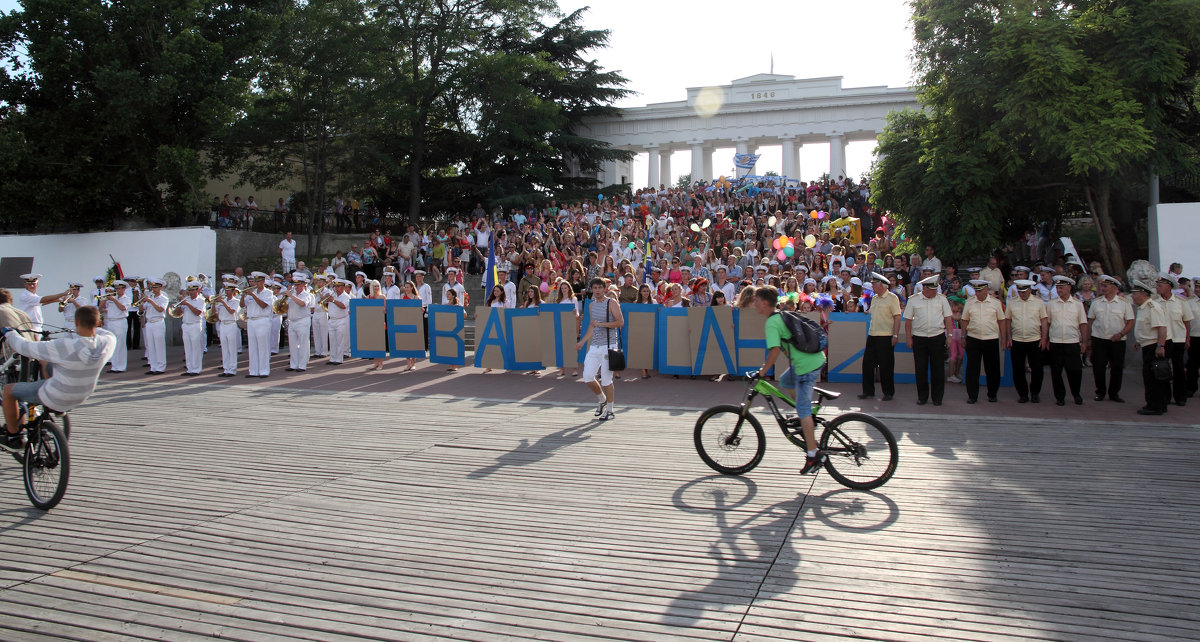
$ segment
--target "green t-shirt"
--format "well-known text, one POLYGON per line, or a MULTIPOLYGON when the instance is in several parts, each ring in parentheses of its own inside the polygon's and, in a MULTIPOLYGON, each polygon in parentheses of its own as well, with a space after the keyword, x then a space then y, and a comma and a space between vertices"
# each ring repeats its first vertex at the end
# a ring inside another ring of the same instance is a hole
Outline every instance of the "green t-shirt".
MULTIPOLYGON (((765 337, 767 349, 778 347, 786 353, 790 360, 794 375, 806 374, 822 367, 825 362, 825 356, 823 352, 813 353, 806 353, 794 349, 782 340, 786 338, 791 338, 791 334, 788 330, 780 314, 772 314, 765 323, 765 337)), ((777 368, 776 373, 781 373, 777 368)))

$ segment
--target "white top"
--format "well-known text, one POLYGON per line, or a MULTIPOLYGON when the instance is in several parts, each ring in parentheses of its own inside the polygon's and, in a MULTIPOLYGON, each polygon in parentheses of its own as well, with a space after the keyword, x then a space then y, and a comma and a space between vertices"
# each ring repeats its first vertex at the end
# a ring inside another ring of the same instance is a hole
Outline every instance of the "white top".
POLYGON ((306 290, 297 295, 293 289, 289 294, 304 301, 304 305, 299 305, 290 296, 287 300, 289 304, 288 309, 287 316, 289 320, 308 320, 311 316, 311 311, 315 304, 316 299, 312 293, 306 290))
POLYGON ((296 256, 295 252, 297 243, 294 239, 290 241, 284 239, 280 241, 279 247, 281 251, 281 258, 286 261, 294 261, 296 256))
POLYGON ((252 319, 269 318, 271 315, 271 304, 273 300, 273 295, 267 288, 253 291, 247 294, 244 300, 246 309, 246 313, 247 319, 252 319), (255 295, 261 300, 262 304, 254 298, 255 295))
POLYGON ((953 314, 946 296, 939 293, 932 297, 922 295, 909 298, 902 315, 903 319, 912 321, 912 337, 935 337, 945 333, 945 319, 953 314))
POLYGON ((163 308, 161 312, 147 302, 142 304, 142 313, 144 317, 148 322, 152 320, 164 318, 169 299, 165 294, 160 293, 157 297, 152 294, 147 295, 147 300, 153 300, 155 304, 163 308))
POLYGON ((121 321, 125 321, 128 313, 128 308, 132 303, 132 298, 130 294, 126 293, 125 295, 117 297, 117 301, 127 309, 122 310, 115 301, 109 300, 105 301, 105 318, 110 322, 121 321))
POLYGON ((1090 336, 1110 341, 1111 337, 1122 332, 1126 323, 1135 319, 1134 309, 1130 302, 1120 296, 1115 296, 1111 301, 1106 297, 1101 296, 1093 299, 1088 312, 1088 317, 1091 321, 1090 336))
POLYGON ((505 293, 505 301, 503 307, 511 309, 516 308, 517 290, 517 285, 510 280, 506 280, 507 281, 502 285, 505 293))
POLYGON ((330 301, 328 305, 329 317, 331 321, 337 321, 343 319, 347 319, 349 315, 349 305, 351 298, 349 294, 343 292, 342 294, 335 295, 330 301), (345 308, 336 305, 335 302, 340 302, 345 308))
POLYGON ((16 306, 30 317, 32 329, 38 332, 42 331, 43 317, 42 312, 41 297, 35 293, 31 292, 27 290, 23 290, 17 298, 16 306))
POLYGON ((222 299, 213 304, 216 306, 218 320, 223 322, 228 321, 236 321, 241 304, 239 298, 235 296, 231 299, 222 296, 222 299), (231 311, 226 309, 226 305, 233 310, 231 311))
POLYGON ((430 285, 427 283, 422 283, 417 289, 418 294, 423 306, 427 307, 432 304, 432 293, 430 285))
POLYGON ((183 313, 181 323, 188 325, 198 323, 203 320, 207 307, 205 299, 198 292, 196 295, 182 300, 179 308, 183 313), (196 308, 197 312, 192 311, 192 307, 196 308), (187 302, 187 306, 182 304, 187 302))
POLYGON ((1170 299, 1164 299, 1156 295, 1152 298, 1163 311, 1166 317, 1168 332, 1167 339, 1175 343, 1184 344, 1190 333, 1184 322, 1195 324, 1191 306, 1185 303, 1181 297, 1173 294, 1170 299))
POLYGON ((1066 301, 1057 296, 1045 305, 1049 321, 1048 339, 1050 343, 1064 344, 1079 343, 1081 339, 1080 326, 1087 324, 1087 316, 1081 302, 1073 297, 1069 297, 1066 301))
POLYGON ((447 292, 450 289, 454 289, 458 295, 458 305, 464 305, 465 299, 465 287, 459 283, 452 284, 454 285, 447 284, 443 286, 442 291, 441 303, 444 305, 449 304, 447 292))
POLYGON ((29 341, 15 332, 6 335, 6 344, 18 353, 54 365, 52 376, 38 391, 39 400, 48 408, 65 413, 78 406, 94 391, 99 375, 105 364, 112 356, 117 346, 117 336, 99 327, 92 338, 75 335, 48 341, 29 341))
POLYGON ((403 297, 403 293, 401 289, 395 285, 386 288, 384 292, 384 299, 400 299, 403 297))

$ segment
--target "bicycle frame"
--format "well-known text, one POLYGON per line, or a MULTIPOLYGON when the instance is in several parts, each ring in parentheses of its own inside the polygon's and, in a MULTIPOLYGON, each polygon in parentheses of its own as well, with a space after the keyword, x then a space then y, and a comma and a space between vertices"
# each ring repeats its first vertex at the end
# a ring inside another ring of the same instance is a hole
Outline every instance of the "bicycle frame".
MULTIPOLYGON (((761 379, 752 379, 753 385, 748 385, 746 397, 741 405, 741 411, 737 428, 749 412, 755 397, 761 395, 765 403, 771 411, 780 427, 785 430, 789 426, 790 422, 780 410, 776 398, 786 403, 788 408, 795 408, 795 402, 790 396, 768 381, 761 379)), ((820 423, 819 413, 822 405, 818 402, 812 404, 812 415, 815 422, 820 423)), ((796 421, 797 428, 800 422, 796 421)))

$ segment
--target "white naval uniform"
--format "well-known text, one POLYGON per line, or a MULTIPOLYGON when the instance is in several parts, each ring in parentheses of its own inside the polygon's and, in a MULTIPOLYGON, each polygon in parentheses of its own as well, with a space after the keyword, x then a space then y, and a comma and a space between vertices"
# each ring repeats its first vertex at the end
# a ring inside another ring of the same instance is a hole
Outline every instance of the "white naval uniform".
POLYGON ((508 309, 512 309, 516 307, 517 299, 517 285, 510 280, 507 280, 503 285, 505 296, 504 308, 508 309))
POLYGON ((306 290, 297 295, 294 290, 290 293, 295 297, 304 301, 304 306, 298 305, 295 299, 289 297, 288 320, 289 354, 289 367, 299 371, 307 368, 310 353, 309 346, 309 339, 312 315, 311 311, 315 305, 315 299, 311 292, 306 290))
POLYGON ((79 309, 80 305, 74 300, 64 304, 63 311, 64 327, 69 328, 74 328, 75 313, 79 309))
POLYGON ((181 326, 185 357, 185 368, 187 373, 199 374, 202 369, 205 339, 205 330, 203 321, 206 308, 206 302, 203 296, 197 292, 196 296, 187 298, 181 301, 179 309, 182 310, 181 326), (193 311, 190 307, 195 307, 199 313, 193 311))
MULTIPOLYGON (((31 324, 31 329, 36 332, 41 332, 43 321, 41 298, 42 296, 24 289, 17 298, 17 307, 24 312, 30 318, 31 324)), ((119 336, 119 343, 124 343, 124 335, 119 336)), ((73 320, 69 327, 73 327, 73 320)))
POLYGON ((426 308, 432 304, 432 291, 430 285, 427 283, 422 283, 418 290, 418 296, 422 303, 422 307, 426 308))
POLYGON ((214 303, 217 311, 217 333, 221 348, 222 366, 223 373, 231 375, 236 374, 237 368, 237 357, 239 348, 241 333, 237 323, 238 312, 240 308, 240 299, 236 296, 230 300, 222 295, 222 299, 214 303), (222 300, 231 308, 232 313, 221 304, 222 300))
POLYGON ((334 297, 328 305, 329 313, 329 346, 330 352, 329 361, 333 363, 342 363, 349 350, 349 305, 351 298, 346 292, 334 297), (334 303, 339 301, 345 308, 340 307, 334 303))
POLYGON ((249 376, 269 376, 270 366, 269 358, 270 354, 271 306, 274 294, 268 289, 264 288, 247 294, 244 300, 247 319, 247 350, 249 357, 249 363, 248 372, 249 376), (265 305, 261 305, 252 294, 258 297, 265 305))
POLYGON ((116 303, 110 300, 105 302, 105 320, 104 327, 111 332, 118 338, 116 348, 110 361, 112 372, 122 372, 126 370, 127 364, 127 351, 126 344, 124 339, 128 328, 127 309, 132 303, 132 297, 128 294, 118 297, 118 301, 127 308, 123 311, 116 303))
POLYGON ((165 323, 166 309, 169 303, 169 298, 160 292, 159 296, 148 294, 146 298, 162 308, 162 311, 156 309, 148 302, 142 304, 142 316, 145 321, 143 336, 145 352, 151 372, 164 372, 166 365, 165 323))
POLYGON ((452 285, 449 283, 443 285, 441 303, 445 305, 449 304, 448 296, 448 292, 451 288, 457 292, 457 305, 461 306, 465 306, 465 296, 466 292, 465 287, 461 284, 456 282, 452 285))
MULTIPOLYGON (((271 355, 278 354, 280 350, 280 345, 283 315, 275 314, 272 307, 270 314, 270 346, 269 351, 271 355)), ((281 299, 283 295, 276 296, 272 294, 273 300, 277 300, 281 299)))
MULTIPOLYGON (((329 353, 329 312, 314 304, 311 320, 311 331, 313 343, 312 357, 327 357, 329 353)), ((323 288, 314 294, 314 300, 319 300, 330 293, 328 288, 323 288)))
POLYGON ((402 300, 403 294, 400 288, 396 285, 392 285, 384 290, 383 294, 385 300, 393 299, 402 300))

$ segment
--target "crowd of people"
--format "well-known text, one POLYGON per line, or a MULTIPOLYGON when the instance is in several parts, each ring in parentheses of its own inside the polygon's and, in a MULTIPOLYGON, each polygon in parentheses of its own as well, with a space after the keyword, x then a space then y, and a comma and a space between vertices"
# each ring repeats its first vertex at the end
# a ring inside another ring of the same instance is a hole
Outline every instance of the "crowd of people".
MULTIPOLYGON (((1198 299, 1179 265, 1172 265, 1157 284, 1125 283, 1063 251, 1045 232, 1032 232, 964 271, 942 263, 931 245, 922 255, 898 253, 892 220, 868 206, 869 187, 840 179, 811 184, 764 183, 735 187, 722 181, 683 188, 642 189, 626 197, 487 212, 479 203, 469 215, 433 227, 370 228, 364 240, 310 268, 296 257, 296 241, 289 231, 279 243, 279 271, 245 273, 238 267, 218 280, 200 274, 186 284, 173 305, 161 279, 130 278, 110 285, 100 276, 86 297, 79 282, 67 292, 41 296, 30 280, 19 304, 40 322, 40 305, 62 299, 64 317, 86 301, 98 305, 107 329, 125 339, 112 357, 111 371, 125 371, 127 351, 146 339, 148 375, 164 372, 159 322, 170 312, 182 317, 187 375, 198 374, 206 345, 221 343, 223 377, 237 373, 237 354, 250 346, 249 378, 269 376, 269 355, 279 351, 282 336, 293 352, 289 370, 306 370, 311 355, 339 365, 347 357, 348 300, 355 298, 408 299, 465 306, 471 303, 465 274, 491 274, 489 291, 476 291, 476 304, 511 308, 553 303, 576 303, 599 295, 618 303, 653 303, 671 307, 753 305, 756 291, 773 290, 777 310, 814 313, 828 329, 832 312, 871 315, 863 366, 863 397, 871 397, 878 381, 885 401, 893 398, 894 347, 903 335, 915 355, 917 403, 942 403, 946 383, 964 383, 969 403, 978 400, 980 368, 987 373, 987 400, 996 401, 1002 349, 1011 349, 1018 402, 1039 403, 1045 365, 1049 366, 1056 403, 1082 403, 1081 374, 1085 364, 1093 367, 1097 399, 1119 401, 1126 339, 1132 333, 1139 349, 1149 348, 1150 330, 1138 335, 1136 325, 1159 309, 1165 317, 1164 353, 1171 366, 1171 398, 1181 406, 1196 390, 1197 355, 1191 337, 1200 334, 1198 299), (1145 285, 1152 291, 1147 303, 1136 302, 1145 285)), ((1166 412, 1158 384, 1147 386, 1146 414, 1166 412)))

